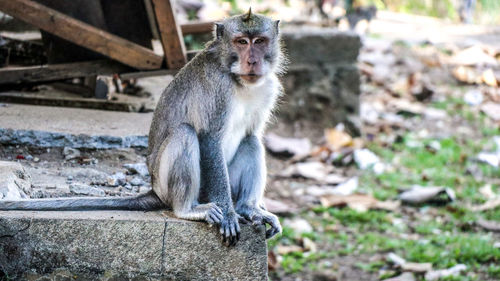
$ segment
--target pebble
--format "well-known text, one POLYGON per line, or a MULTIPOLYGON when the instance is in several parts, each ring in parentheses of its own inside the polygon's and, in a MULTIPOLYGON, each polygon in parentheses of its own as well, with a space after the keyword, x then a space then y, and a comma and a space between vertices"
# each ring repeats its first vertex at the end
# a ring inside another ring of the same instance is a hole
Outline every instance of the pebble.
POLYGON ((130 182, 131 185, 134 186, 140 186, 144 184, 144 182, 141 178, 137 177, 134 177, 130 182))
POLYGON ((126 168, 130 175, 131 174, 138 174, 142 176, 143 177, 147 177, 149 176, 149 172, 147 167, 145 163, 132 163, 128 164, 124 164, 123 167, 126 168))
POLYGON ((80 195, 100 196, 105 196, 105 194, 104 190, 90 186, 82 184, 71 184, 69 187, 70 191, 75 194, 80 195))
POLYGON ((119 172, 112 175, 107 178, 107 185, 110 186, 114 187, 118 186, 122 186, 126 184, 126 176, 124 173, 120 172, 119 172))
POLYGON ((74 159, 81 156, 80 150, 68 147, 64 147, 63 152, 64 157, 65 155, 65 160, 69 160, 74 159))

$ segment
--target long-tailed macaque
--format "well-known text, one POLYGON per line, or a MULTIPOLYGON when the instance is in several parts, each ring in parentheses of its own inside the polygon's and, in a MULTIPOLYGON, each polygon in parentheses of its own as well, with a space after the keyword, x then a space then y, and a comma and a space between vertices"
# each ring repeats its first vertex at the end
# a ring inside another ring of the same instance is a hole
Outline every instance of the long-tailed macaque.
POLYGON ((264 209, 262 200, 266 181, 265 153, 261 140, 263 130, 282 88, 277 76, 281 71, 282 57, 279 32, 279 22, 260 15, 252 14, 250 10, 247 14, 232 17, 216 24, 214 39, 179 72, 163 93, 155 111, 150 131, 147 161, 152 180, 152 192, 137 197, 121 198, 76 198, 11 201, 0 201, 0 209, 58 210, 111 209, 144 210, 171 208, 176 216, 182 219, 206 221, 210 224, 218 224, 224 241, 234 245, 239 238, 240 229, 239 222, 248 221, 256 225, 267 224, 271 226, 266 232, 266 236, 271 237, 280 232, 281 228, 278 218, 264 209))

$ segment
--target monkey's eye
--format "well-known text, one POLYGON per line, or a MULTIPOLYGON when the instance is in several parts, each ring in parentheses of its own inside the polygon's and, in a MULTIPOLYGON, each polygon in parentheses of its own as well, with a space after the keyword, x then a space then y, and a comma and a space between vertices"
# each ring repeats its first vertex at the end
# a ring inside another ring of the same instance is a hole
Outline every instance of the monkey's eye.
POLYGON ((247 40, 243 39, 238 39, 237 42, 239 44, 244 45, 248 44, 247 40))
POLYGON ((264 43, 265 40, 262 38, 257 38, 254 42, 254 44, 260 44, 264 43))

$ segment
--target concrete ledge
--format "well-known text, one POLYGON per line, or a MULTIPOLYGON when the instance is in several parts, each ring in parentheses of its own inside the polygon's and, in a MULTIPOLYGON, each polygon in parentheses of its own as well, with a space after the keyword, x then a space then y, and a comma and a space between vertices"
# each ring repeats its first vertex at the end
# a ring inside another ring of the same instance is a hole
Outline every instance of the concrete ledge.
POLYGON ((0 211, 0 269, 14 280, 64 280, 68 278, 80 280, 261 280, 267 280, 267 251, 263 227, 256 229, 249 226, 242 226, 242 236, 238 246, 230 248, 223 246, 216 228, 209 228, 206 224, 175 219, 169 216, 167 212, 92 211, 78 212, 42 212, 20 211, 0 211))

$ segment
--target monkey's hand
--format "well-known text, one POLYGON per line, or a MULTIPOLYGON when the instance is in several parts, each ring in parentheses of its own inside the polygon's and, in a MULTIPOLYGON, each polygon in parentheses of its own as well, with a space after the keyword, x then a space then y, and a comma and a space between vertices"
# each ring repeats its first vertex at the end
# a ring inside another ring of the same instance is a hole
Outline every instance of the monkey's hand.
POLYGON ((282 232, 282 228, 277 216, 265 210, 258 207, 250 207, 247 206, 236 209, 237 213, 243 217, 246 220, 251 222, 254 226, 265 225, 267 224, 270 225, 270 228, 266 230, 266 239, 270 238, 277 234, 282 232))
POLYGON ((228 211, 224 216, 220 225, 220 232, 222 236, 223 242, 224 243, 229 246, 234 246, 240 238, 240 234, 241 230, 238 221, 240 216, 233 211, 228 211))

